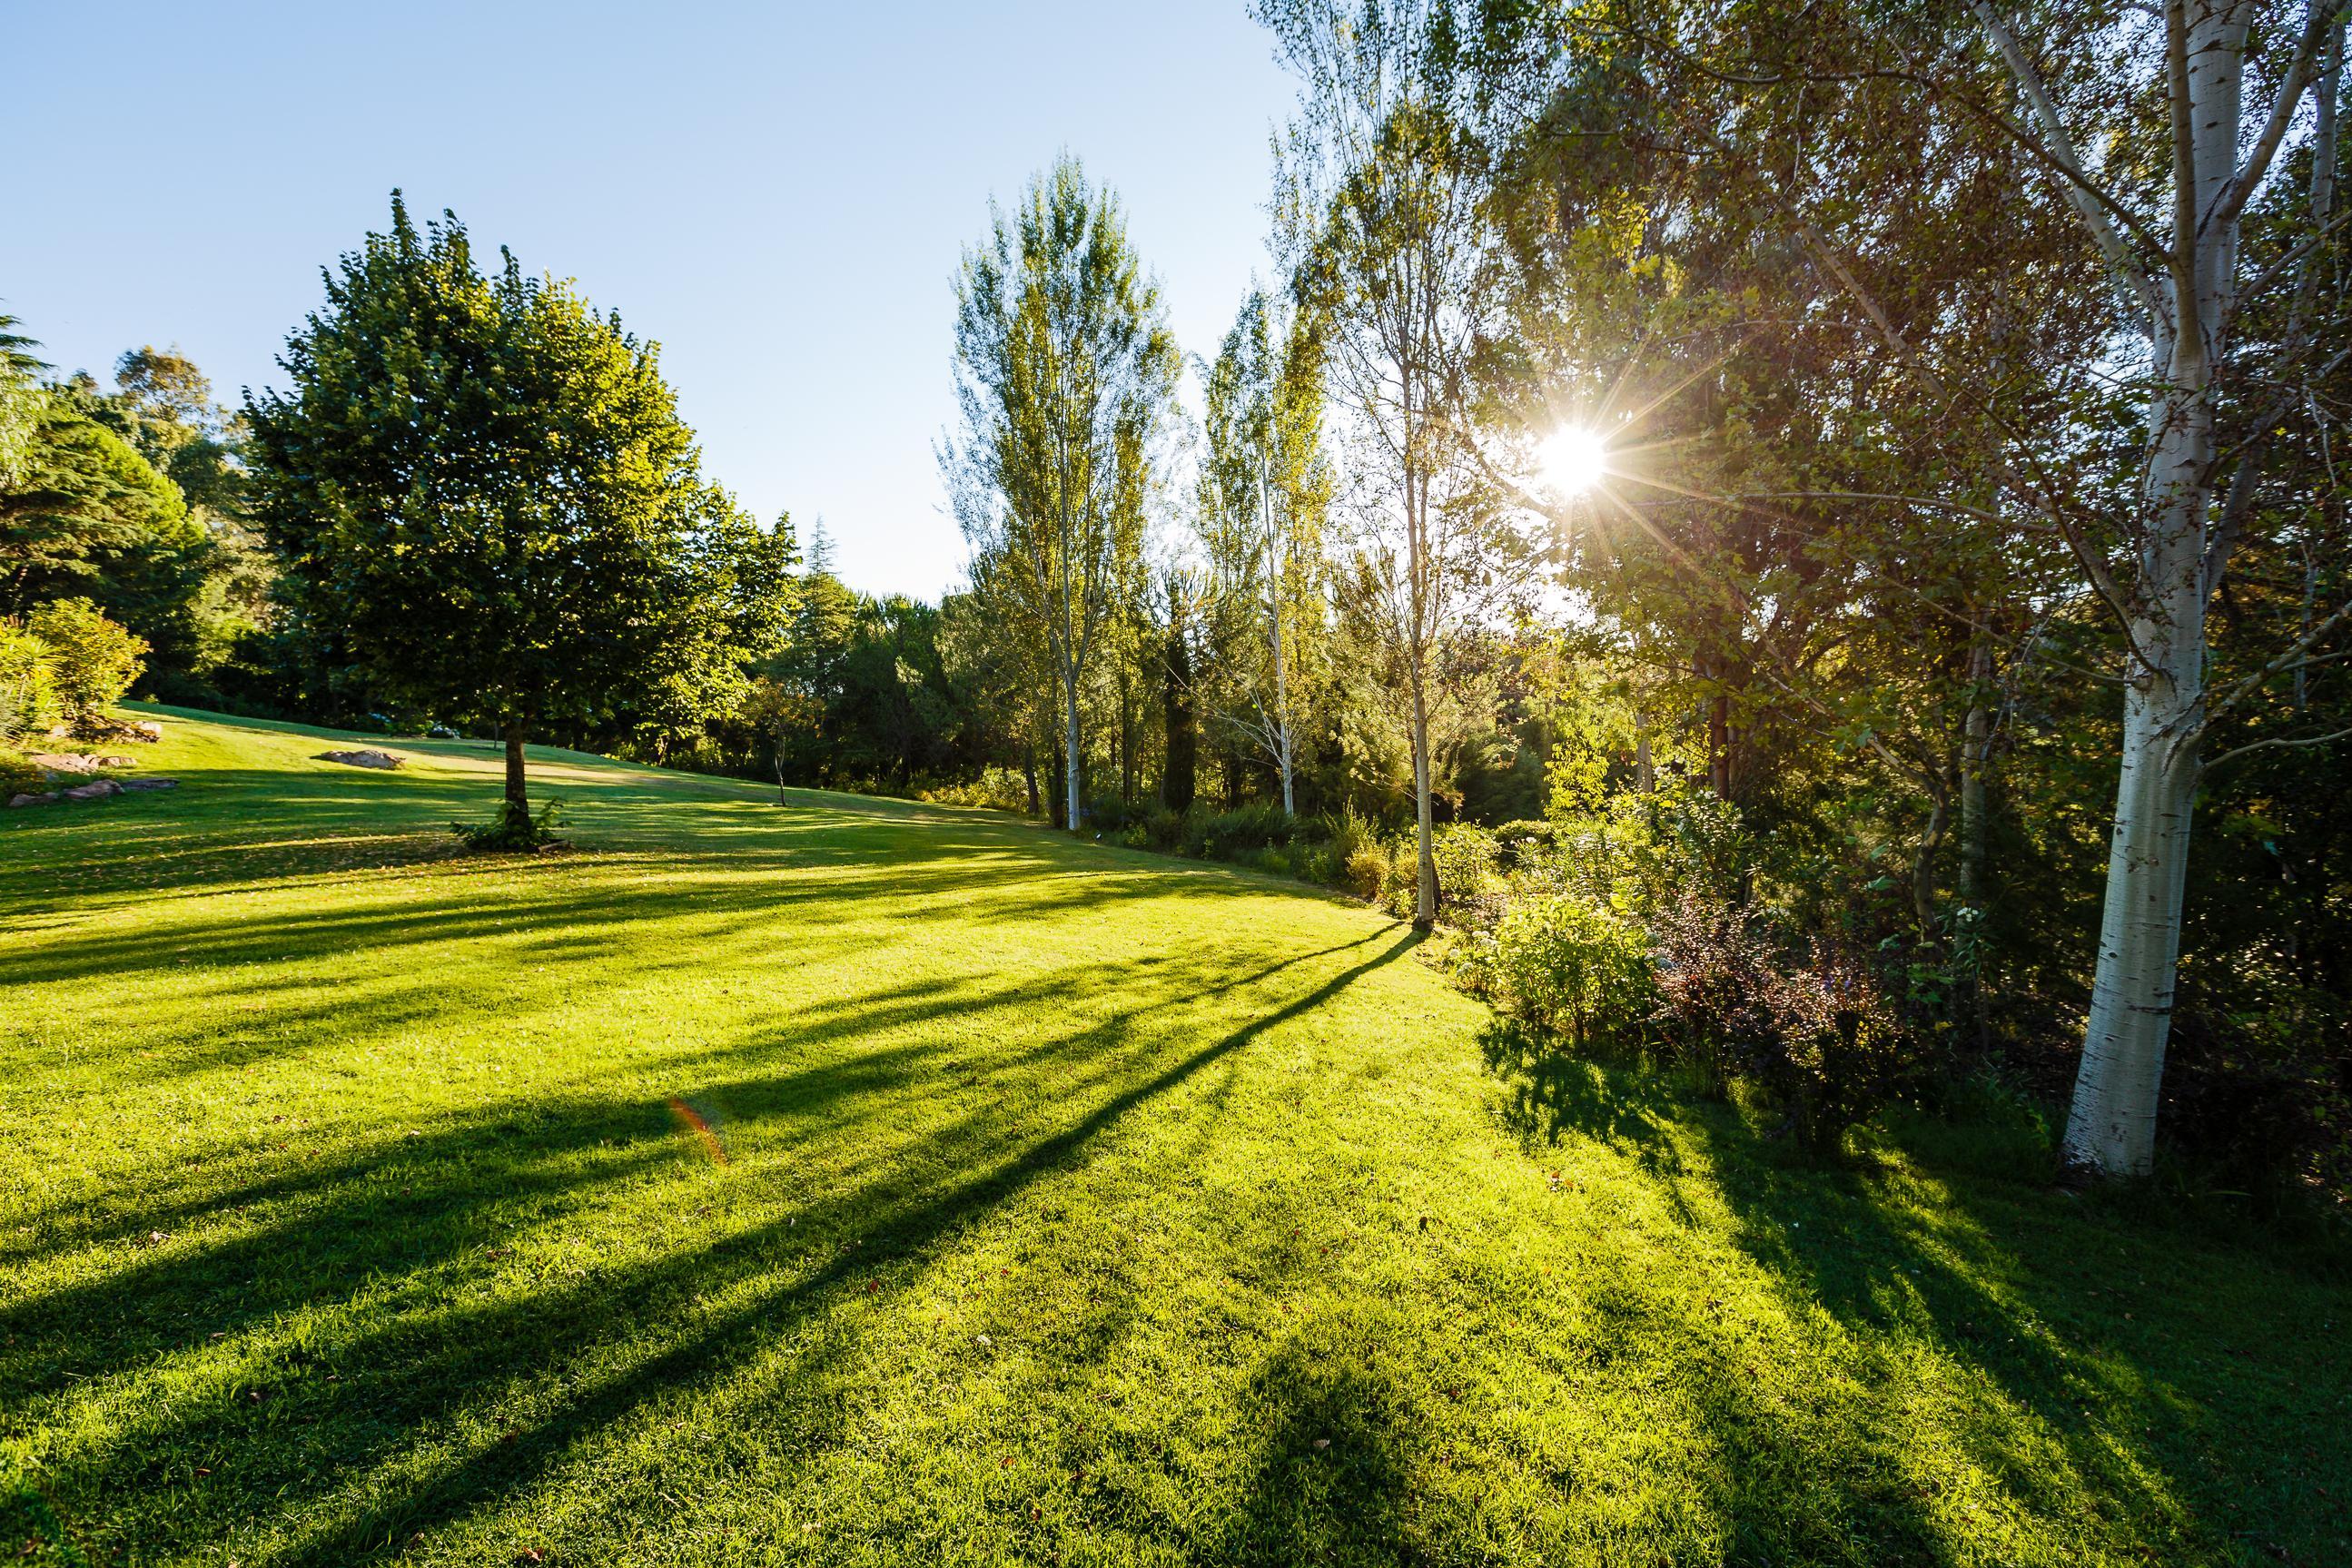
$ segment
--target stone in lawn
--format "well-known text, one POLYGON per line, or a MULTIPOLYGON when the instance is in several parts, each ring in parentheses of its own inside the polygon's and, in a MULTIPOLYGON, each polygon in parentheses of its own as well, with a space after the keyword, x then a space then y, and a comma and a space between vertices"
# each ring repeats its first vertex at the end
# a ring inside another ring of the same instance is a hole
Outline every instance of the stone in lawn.
POLYGON ((317 758, 349 766, 379 769, 396 769, 404 766, 404 759, 378 749, 368 748, 320 754, 317 758))
POLYGON ((162 725, 153 721, 136 721, 130 726, 131 738, 150 743, 159 742, 162 737, 162 725))
POLYGON ((121 792, 122 785, 111 779, 100 779, 88 784, 60 791, 64 800, 87 800, 105 798, 121 792))
POLYGON ((13 796, 7 804, 12 808, 18 808, 55 802, 61 798, 59 791, 51 790, 38 793, 19 793, 13 796))
POLYGON ((128 779, 120 782, 120 788, 125 791, 146 791, 169 789, 176 788, 178 779, 171 778, 128 779))

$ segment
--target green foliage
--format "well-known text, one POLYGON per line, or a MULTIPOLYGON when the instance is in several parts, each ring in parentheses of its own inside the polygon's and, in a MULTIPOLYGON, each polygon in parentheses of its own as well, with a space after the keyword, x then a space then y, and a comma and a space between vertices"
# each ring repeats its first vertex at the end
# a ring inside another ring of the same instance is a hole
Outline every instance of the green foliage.
POLYGON ((19 752, 0 746, 0 805, 16 793, 38 793, 52 788, 46 769, 35 764, 19 752))
POLYGON ((0 311, 0 495, 14 491, 23 480, 35 456, 39 422, 45 400, 37 380, 47 366, 31 352, 38 344, 16 330, 21 324, 16 317, 0 311))
POLYGON ((566 819, 562 798, 550 797, 533 812, 509 806, 489 823, 451 822, 450 829, 467 852, 476 853, 534 852, 561 846, 564 841, 558 831, 566 819))
POLYGON ((1254 852, 1286 845, 1304 831, 1305 824, 1284 810, 1277 801, 1257 801, 1223 811, 1195 812, 1186 821, 1181 852, 1199 858, 1238 860, 1254 852))
POLYGON ((917 798, 926 801, 983 808, 1022 815, 1027 811, 1026 788, 1019 775, 1003 767, 987 767, 975 779, 967 782, 944 782, 925 786, 917 792, 917 798))
POLYGON ((623 720, 672 727, 740 696, 743 661, 766 650, 779 630, 793 549, 789 536, 765 533, 699 472, 697 448, 658 371, 656 350, 594 312, 568 283, 526 277, 510 254, 494 277, 478 270, 466 230, 452 216, 419 234, 395 194, 391 232, 369 236, 328 278, 328 305, 290 339, 281 361, 290 389, 252 400, 252 510, 285 562, 289 594, 309 623, 329 628, 377 692, 481 728, 623 720))
POLYGON ((1207 566, 1201 603, 1201 656, 1192 673, 1196 695, 1219 732, 1279 776, 1286 760, 1296 772, 1311 764, 1331 674, 1326 520, 1335 480, 1323 444, 1324 395, 1313 330, 1262 291, 1252 289, 1203 379, 1205 451, 1198 472, 1194 522, 1207 566))
POLYGON ((971 549, 973 597, 1030 695, 1032 743, 1059 753, 1063 776, 1055 808, 1072 830, 1083 799, 1083 707, 1104 653, 1130 640, 1146 582, 1141 541, 1160 444, 1172 418, 1181 362, 1156 282, 1143 271, 1114 195, 1090 187, 1077 161, 1066 156, 1031 181, 1013 212, 992 211, 989 239, 966 251, 957 281, 956 371, 961 429, 942 455, 954 507, 971 549))
POLYGON ((48 649, 48 664, 57 701, 68 720, 79 728, 91 727, 102 720, 104 707, 119 701, 141 674, 148 649, 145 642, 109 618, 88 600, 60 600, 37 607, 26 620, 26 631, 48 649))
POLYGON ((0 744, 11 743, 26 736, 42 734, 57 721, 58 703, 56 681, 56 653, 46 641, 15 620, 0 620, 0 744))
POLYGON ((1495 833, 1470 822, 1450 822, 1438 826, 1433 833, 1432 852, 1436 865, 1441 908, 1452 918, 1485 923, 1491 918, 1490 902, 1499 892, 1500 852, 1495 833))
POLYGON ((497 776, 481 747, 416 742, 431 767, 366 779, 309 759, 335 742, 315 731, 178 715, 152 758, 184 789, 0 819, 0 1068, 12 1096, 0 1179, 14 1206, 0 1389, 11 1475, 35 1479, 48 1505, 0 1504, 11 1556, 68 1541, 93 1563, 656 1563, 929 1560, 1230 1564, 1551 1563, 1998 1564, 2034 1568, 2335 1561, 2351 1476, 2344 1270, 2237 1226, 2188 1227, 2051 1191, 2022 1135, 1874 1127, 1867 1173, 1804 1169, 1739 1107, 1691 1098, 1666 1076, 1581 1059, 1504 1060, 1484 1015, 1370 912, 1198 863, 1178 873, 1009 820, 699 779, 562 754, 579 829, 616 852, 541 864, 448 856, 442 826, 497 776), (728 1166, 665 1108, 675 1094, 710 1117, 728 1166))
POLYGON ((779 652, 759 665, 761 677, 775 685, 751 749, 753 769, 796 784, 905 791, 919 779, 978 779, 984 764, 971 685, 950 663, 948 622, 953 612, 897 595, 877 598, 850 590, 825 568, 814 568, 797 580, 797 603, 779 652))
POLYGON ((1489 996, 1500 1010, 1540 1032, 1557 1035, 1580 1051, 1638 1046, 1658 998, 1647 937, 1642 927, 1574 896, 1555 896, 1520 903, 1501 917, 1490 934, 1475 938, 1462 961, 1473 987, 1489 996))
POLYGON ((192 669, 205 654, 205 598, 222 559, 202 521, 192 515, 177 486, 98 416, 103 409, 94 395, 71 388, 37 389, 38 413, 31 427, 30 448, 15 485, 0 486, 0 610, 20 612, 60 596, 88 598, 147 641, 160 663, 192 669))

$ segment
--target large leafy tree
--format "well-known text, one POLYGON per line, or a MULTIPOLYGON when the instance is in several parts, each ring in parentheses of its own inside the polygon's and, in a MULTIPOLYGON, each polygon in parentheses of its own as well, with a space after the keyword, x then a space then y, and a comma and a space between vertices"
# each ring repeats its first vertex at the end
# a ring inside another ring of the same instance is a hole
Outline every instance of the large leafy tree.
POLYGON ((60 384, 37 381, 42 366, 10 319, 0 318, 0 612, 20 612, 62 597, 87 596, 151 644, 161 665, 187 670, 200 659, 203 600, 221 564, 221 553, 177 486, 109 423, 110 405, 82 376, 60 384))
POLYGON ((1074 831, 1082 821, 1082 711, 1096 662, 1142 589, 1141 545, 1158 447, 1171 413, 1181 363, 1155 284, 1144 275, 1114 197, 1090 188, 1079 165, 1066 157, 1032 182, 1013 212, 996 212, 990 238, 966 254, 958 283, 956 366, 962 429, 943 455, 959 516, 973 552, 972 587, 988 612, 1054 689, 1065 820, 1074 831))
POLYGON ((699 472, 696 444, 658 371, 656 348, 625 332, 616 316, 596 314, 569 284, 526 276, 511 256, 486 277, 455 214, 419 231, 395 193, 389 233, 371 235, 326 277, 328 304, 290 338, 280 361, 290 387, 249 397, 252 510, 278 552, 303 612, 337 632, 383 693, 499 731, 507 745, 507 820, 528 819, 524 741, 540 726, 606 724, 647 710, 664 718, 738 678, 747 643, 772 635, 779 617, 762 606, 766 555, 792 546, 764 533, 699 472))

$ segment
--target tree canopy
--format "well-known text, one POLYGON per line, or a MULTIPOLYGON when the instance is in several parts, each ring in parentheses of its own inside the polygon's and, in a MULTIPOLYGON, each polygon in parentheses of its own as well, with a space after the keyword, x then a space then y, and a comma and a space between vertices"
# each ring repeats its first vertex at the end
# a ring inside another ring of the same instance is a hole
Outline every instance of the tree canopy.
POLYGON ((290 387, 252 398, 252 510, 282 559, 296 601, 311 618, 331 622, 378 685, 439 714, 493 727, 509 741, 509 816, 527 812, 520 744, 537 725, 662 711, 736 676, 740 656, 771 642, 781 620, 790 541, 765 533, 699 471, 697 448, 658 371, 656 351, 593 309, 567 283, 526 276, 511 254, 486 276, 455 215, 418 230, 395 194, 389 232, 371 235, 327 277, 327 303, 289 340, 280 363, 290 387))

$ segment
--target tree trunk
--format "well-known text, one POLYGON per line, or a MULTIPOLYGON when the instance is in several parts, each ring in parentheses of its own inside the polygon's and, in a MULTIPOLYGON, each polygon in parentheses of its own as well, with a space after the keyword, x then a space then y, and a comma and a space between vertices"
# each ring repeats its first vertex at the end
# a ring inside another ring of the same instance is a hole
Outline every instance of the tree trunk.
POLYGON ((1080 723, 1076 677, 1074 671, 1065 679, 1065 736, 1066 821, 1069 831, 1076 833, 1082 830, 1081 791, 1080 723))
POLYGON ((2133 619, 2133 636, 2145 659, 2126 690, 2121 764, 2090 1016, 2063 1150, 2069 1166, 2107 1176, 2144 1176, 2151 1168, 2161 1076, 2173 1006, 2191 816, 2199 768, 2193 728, 2200 716, 2204 653, 2203 526, 2210 500, 2215 413, 2194 345, 2172 359, 2188 384, 2160 400, 2157 462, 2150 476, 2150 517, 2141 555, 2146 611, 2133 619))
POLYGON ((1024 747, 1022 760, 1022 771, 1026 788, 1027 813, 1033 819, 1043 814, 1034 746, 1031 745, 1024 747))
POLYGON ((1414 926, 1426 931, 1433 925, 1438 900, 1437 872, 1434 864, 1428 727, 1424 682, 1416 676, 1412 685, 1412 761, 1414 775, 1418 863, 1414 926))
POLYGON ((2193 759, 2174 758, 2165 727, 2186 710, 2169 682, 2162 693, 2132 690, 2127 696, 2123 755, 2091 1011, 2063 1150, 2068 1165, 2109 1176, 2145 1176, 2152 1168, 2154 1134, 2173 1002, 2196 768, 2193 759))
POLYGON ((1956 919, 1965 1015, 1972 1022, 1979 1049, 1986 1049, 1990 1041, 1989 1000, 1982 973, 1984 925, 1989 891, 1986 875, 1990 831, 1986 775, 1990 768, 1992 730, 1991 649, 1981 631, 1969 653, 1970 698, 1965 719, 1959 782, 1959 860, 1957 890, 1963 915, 1956 919))
POLYGON ((1637 708, 1635 715, 1636 739, 1634 765, 1636 788, 1638 792, 1645 795, 1655 791, 1655 774, 1652 747, 1647 727, 1645 712, 1637 708))
POLYGON ((1936 905, 1936 864, 1949 821, 1949 800, 1940 797, 1932 802, 1929 817, 1922 831, 1914 862, 1912 894, 1922 954, 1931 955, 1940 950, 1936 905))
POLYGON ((1965 721, 1959 790, 1960 841, 1958 893, 1963 904, 1981 914, 1984 896, 1988 831, 1986 775, 1991 735, 1992 712, 1989 704, 1992 650, 1980 637, 1969 653, 1970 697, 1965 721))
POLYGON ((1171 623, 1164 661, 1163 710, 1166 748, 1161 793, 1162 802, 1170 810, 1181 813, 1191 809, 1196 791, 1198 737, 1192 704, 1189 646, 1182 626, 1171 623))
POLYGON ((527 794, 525 749, 527 725, 510 720, 504 727, 505 767, 504 813, 509 824, 519 826, 529 822, 530 815, 527 794))

